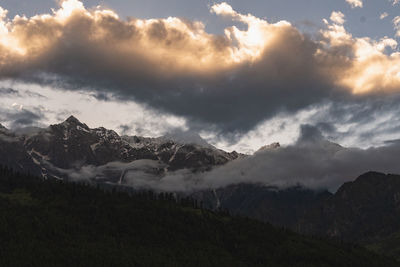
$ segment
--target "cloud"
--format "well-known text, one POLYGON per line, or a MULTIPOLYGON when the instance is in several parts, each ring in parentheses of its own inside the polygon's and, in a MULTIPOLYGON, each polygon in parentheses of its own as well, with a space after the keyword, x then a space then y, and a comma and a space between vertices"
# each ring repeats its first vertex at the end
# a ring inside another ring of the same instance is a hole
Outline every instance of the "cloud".
POLYGON ((392 4, 393 6, 399 3, 400 3, 400 0, 390 0, 388 1, 392 2, 392 4))
POLYGON ((396 31, 396 37, 400 37, 400 16, 396 16, 393 20, 392 23, 393 21, 394 28, 396 31))
POLYGON ((370 170, 395 173, 400 172, 400 167, 395 163, 400 151, 400 146, 399 142, 393 142, 386 146, 364 149, 342 147, 323 138, 321 132, 313 126, 303 125, 298 141, 294 145, 262 151, 246 158, 234 161, 220 167, 216 168, 200 177, 195 177, 193 187, 207 187, 216 188, 238 183, 259 183, 271 186, 277 186, 283 188, 298 185, 302 185, 309 188, 317 189, 326 188, 334 192, 344 182, 353 180, 361 174, 370 170))
POLYGON ((389 14, 387 12, 383 12, 380 16, 381 21, 382 20, 386 18, 386 16, 387 18, 389 14))
POLYGON ((333 11, 331 14, 330 19, 332 21, 335 23, 340 24, 344 24, 345 20, 345 16, 342 12, 338 11, 340 12, 333 11))
MULTIPOLYGON (((326 44, 329 45, 328 51, 342 51, 337 54, 344 57, 343 60, 350 60, 352 66, 346 69, 347 73, 343 73, 336 84, 350 89, 355 95, 387 93, 394 92, 398 92, 400 87, 400 53, 395 51, 398 45, 397 41, 391 38, 385 37, 377 41, 367 37, 361 38, 354 38, 342 25, 336 24, 329 24, 326 20, 327 29, 320 32, 326 40, 326 44), (346 57, 344 53, 350 53, 352 57, 346 57), (386 49, 388 49, 396 52, 386 53, 386 49)), ((327 51, 321 51, 324 55, 331 56, 327 51)))
POLYGON ((352 181, 364 172, 373 171, 399 173, 398 156, 400 152, 400 143, 396 141, 387 142, 387 146, 375 147, 364 149, 343 147, 337 144, 327 141, 317 127, 305 124, 301 128, 301 134, 296 143, 290 146, 266 149, 258 152, 253 155, 238 159, 204 173, 194 173, 190 170, 181 170, 164 174, 161 170, 166 167, 156 161, 146 160, 140 160, 129 163, 121 163, 115 162, 100 166, 80 166, 75 169, 65 170, 57 170, 72 179, 94 180, 98 181, 111 178, 114 183, 122 183, 137 189, 142 188, 164 191, 171 191, 190 192, 196 190, 225 187, 229 185, 242 183, 261 184, 283 188, 300 185, 313 189, 327 189, 334 191, 345 182, 352 181))
POLYGON ((165 166, 157 161, 151 160, 137 160, 129 163, 115 162, 111 162, 101 166, 83 165, 77 164, 76 168, 72 169, 63 169, 53 166, 48 162, 44 162, 45 165, 55 171, 75 181, 80 180, 89 181, 98 180, 96 181, 106 180, 110 182, 110 180, 115 183, 126 183, 126 179, 130 179, 131 176, 136 178, 138 180, 132 182, 136 185, 139 185, 141 180, 146 180, 149 184, 153 181, 157 181, 161 178, 157 174, 157 170, 164 168, 165 166))
POLYGON ((19 92, 18 91, 11 88, 0 88, 0 95, 5 96, 19 96, 19 92))
POLYGON ((260 119, 282 108, 294 109, 311 104, 313 91, 325 87, 330 88, 317 67, 308 63, 316 61, 313 56, 317 46, 288 23, 283 21, 272 24, 249 15, 242 15, 224 10, 219 5, 212 7, 213 12, 247 24, 248 30, 240 30, 236 27, 227 28, 224 36, 211 35, 204 31, 204 25, 199 22, 192 22, 176 18, 121 21, 113 11, 103 9, 91 11, 84 9, 75 0, 63 2, 62 8, 51 15, 45 15, 28 18, 18 17, 3 23, 7 29, 3 35, 3 46, 6 51, 0 74, 4 77, 23 78, 68 83, 71 88, 90 87, 105 91, 109 88, 115 94, 124 99, 130 98, 168 112, 213 124, 217 124, 229 130, 244 129, 254 126, 260 119), (270 103, 267 108, 265 104, 274 98, 287 99, 293 91, 309 90, 307 98, 277 106, 270 103), (32 73, 48 73, 33 77, 32 73), (296 75, 289 80, 285 77, 296 75))
MULTIPOLYGON (((361 0, 346 0, 346 1, 351 7, 352 8, 358 8, 356 7, 362 8, 363 6, 363 1, 361 0)), ((398 1, 396 0, 395 0, 393 1, 398 1)))
POLYGON ((46 98, 46 97, 36 92, 35 92, 28 90, 21 90, 21 91, 10 88, 0 87, 0 95, 4 96, 5 97, 18 97, 22 98, 26 97, 33 98, 46 98))
POLYGON ((5 122, 9 122, 10 128, 15 129, 26 127, 35 126, 40 126, 44 125, 40 122, 46 117, 42 110, 38 107, 30 109, 25 108, 21 105, 15 103, 11 109, 5 108, 0 108, 0 121, 5 122))
POLYGON ((245 132, 253 128, 261 122, 283 112, 296 112, 327 100, 333 101, 344 98, 351 100, 373 94, 391 94, 400 91, 399 61, 400 57, 397 53, 387 54, 386 50, 395 48, 397 42, 389 38, 374 40, 366 38, 354 38, 341 23, 340 16, 331 24, 327 23, 316 38, 303 34, 287 21, 271 23, 264 19, 238 13, 225 2, 211 6, 211 13, 231 19, 234 23, 245 24, 245 29, 234 26, 226 28, 223 35, 208 34, 203 23, 172 17, 161 19, 135 19, 123 20, 113 11, 102 8, 87 9, 77 0, 63 1, 60 8, 52 13, 28 17, 7 18, 6 11, 2 9, 0 27, 0 77, 54 86, 71 90, 88 90, 103 101, 110 101, 109 96, 124 101, 134 101, 156 110, 160 114, 171 114, 187 119, 189 126, 195 130, 207 128, 227 133, 245 132))
POLYGON ((381 97, 371 97, 368 99, 361 99, 357 102, 347 103, 343 102, 328 105, 323 109, 321 109, 307 121, 314 124, 330 139, 345 145, 355 146, 366 148, 372 146, 382 146, 385 140, 394 139, 398 138, 400 122, 397 118, 400 114, 400 110, 398 106, 399 97, 395 97, 390 101, 381 97))
POLYGON ((131 131, 131 127, 129 125, 123 124, 121 125, 117 128, 121 129, 121 135, 126 135, 131 131))
POLYGON ((400 169, 395 163, 395 159, 400 152, 400 148, 399 144, 394 144, 384 147, 364 149, 344 148, 320 138, 320 134, 316 131, 312 129, 303 130, 303 134, 299 140, 295 145, 268 151, 263 151, 243 160, 230 163, 227 165, 217 169, 206 178, 214 186, 220 186, 234 182, 241 183, 245 182, 254 183, 260 183, 283 187, 293 186, 299 184, 313 188, 327 188, 334 191, 343 183, 354 179, 359 175, 369 170, 398 173, 400 169), (225 176, 218 176, 222 174, 223 172, 225 176))

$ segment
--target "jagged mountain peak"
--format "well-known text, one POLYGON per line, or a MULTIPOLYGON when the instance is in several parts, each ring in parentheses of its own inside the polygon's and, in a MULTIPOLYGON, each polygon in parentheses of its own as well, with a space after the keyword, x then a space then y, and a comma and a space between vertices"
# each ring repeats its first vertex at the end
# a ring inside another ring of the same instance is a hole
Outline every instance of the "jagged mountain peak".
POLYGON ((377 172, 373 171, 369 171, 359 176, 355 181, 368 180, 372 180, 381 179, 387 176, 385 173, 377 172))
POLYGON ((151 160, 158 168, 145 169, 158 177, 169 171, 174 171, 180 169, 189 169, 193 171, 206 171, 215 166, 224 164, 239 157, 238 153, 229 153, 215 148, 209 145, 197 135, 184 135, 180 138, 170 138, 180 141, 167 140, 160 138, 130 137, 121 137, 114 131, 102 127, 90 128, 75 117, 70 115, 64 122, 51 125, 47 128, 34 130, 32 134, 20 133, 18 140, 21 144, 21 148, 43 172, 43 176, 63 178, 67 177, 72 171, 88 165, 99 170, 95 177, 107 177, 108 181, 114 182, 121 174, 119 169, 112 172, 105 167, 100 167, 109 164, 126 164, 141 160, 151 160), (192 139, 201 144, 191 145, 181 140, 192 143, 192 139))
POLYGON ((75 116, 71 115, 66 119, 67 122, 72 123, 81 123, 75 116))
POLYGON ((208 142, 201 137, 198 133, 190 131, 176 131, 168 133, 161 137, 159 139, 167 141, 172 141, 178 143, 185 144, 189 144, 200 145, 198 146, 213 148, 208 142))
POLYGON ((398 175, 387 174, 379 172, 374 171, 370 171, 361 175, 353 181, 345 183, 337 190, 338 194, 349 191, 350 190, 354 190, 354 188, 364 188, 358 191, 376 190, 377 188, 381 186, 385 187, 386 184, 389 183, 392 185, 396 184, 400 186, 400 180, 398 175))
POLYGON ((85 124, 79 121, 75 116, 72 115, 70 116, 61 124, 65 125, 74 126, 74 127, 78 126, 82 127, 86 129, 89 129, 89 127, 85 124))

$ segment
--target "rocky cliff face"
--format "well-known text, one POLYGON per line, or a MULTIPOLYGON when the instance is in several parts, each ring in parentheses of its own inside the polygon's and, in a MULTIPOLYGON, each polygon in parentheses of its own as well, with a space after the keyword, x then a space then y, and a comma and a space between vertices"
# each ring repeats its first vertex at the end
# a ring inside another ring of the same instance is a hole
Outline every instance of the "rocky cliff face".
POLYGON ((298 223, 310 209, 317 206, 320 202, 332 196, 329 191, 320 191, 318 192, 301 187, 293 187, 285 189, 281 189, 274 187, 270 187, 259 184, 236 184, 214 190, 206 190, 194 193, 192 196, 202 202, 206 208, 227 210, 233 214, 254 218, 263 221, 268 222, 276 226, 288 228, 295 230, 298 228, 298 223))
POLYGON ((379 238, 390 235, 400 229, 400 175, 390 175, 374 172, 369 172, 360 176, 354 181, 343 184, 336 193, 309 211, 306 215, 299 223, 299 229, 304 233, 326 235, 349 241, 364 242, 373 242, 375 238, 379 238))
POLYGON ((36 165, 34 161, 25 148, 23 143, 21 139, 16 135, 4 127, 5 126, 0 125, 0 163, 20 172, 28 172, 35 175, 41 175, 41 167, 36 165))
POLYGON ((326 191, 317 192, 300 187, 294 187, 286 189, 280 189, 253 184, 244 184, 232 185, 214 190, 206 190, 194 193, 193 197, 202 202, 205 207, 215 209, 229 210, 231 213, 258 219, 272 224, 276 226, 285 227, 307 235, 331 237, 337 239, 366 245, 379 252, 400 259, 400 175, 386 174, 374 172, 368 172, 358 177, 355 181, 343 184, 334 194, 326 191))
POLYGON ((62 178, 69 169, 79 169, 85 166, 101 166, 115 162, 124 163, 130 163, 139 160, 148 160, 160 163, 160 169, 158 173, 183 169, 188 169, 195 172, 208 170, 215 166, 224 164, 241 156, 237 152, 228 153, 208 145, 204 146, 197 144, 178 142, 170 138, 152 138, 120 136, 115 132, 101 127, 92 129, 72 116, 62 123, 53 125, 43 129, 36 129, 28 133, 23 132, 16 134, 3 127, 0 128, 0 159, 3 164, 11 166, 17 170, 31 172, 40 173, 44 176, 50 176, 62 178))

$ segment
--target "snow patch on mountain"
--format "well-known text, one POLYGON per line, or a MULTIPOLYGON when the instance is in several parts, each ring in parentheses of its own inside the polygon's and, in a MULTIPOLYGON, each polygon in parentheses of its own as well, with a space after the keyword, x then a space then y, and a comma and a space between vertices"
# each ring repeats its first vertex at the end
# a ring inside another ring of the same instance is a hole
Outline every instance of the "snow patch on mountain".
POLYGON ((119 136, 115 131, 100 127, 92 129, 72 116, 62 123, 51 125, 47 128, 18 129, 18 136, 4 128, 0 128, 0 140, 6 138, 19 144, 26 155, 31 158, 32 164, 40 167, 43 177, 62 177, 70 179, 74 179, 79 175, 93 179, 99 179, 105 182, 127 183, 140 178, 144 185, 146 181, 137 176, 146 177, 154 184, 164 177, 174 177, 169 175, 178 171, 182 174, 208 171, 216 166, 222 165, 241 156, 237 152, 228 153, 211 146, 198 135, 193 133, 182 132, 172 134, 157 138, 150 138, 134 136, 119 136), (122 166, 119 164, 139 164, 141 168, 131 168, 131 166, 120 168, 112 168, 108 166, 122 166), (153 162, 144 166, 142 160, 153 162))
POLYGON ((215 148, 206 141, 197 133, 190 131, 185 131, 177 130, 169 133, 159 138, 167 141, 171 141, 176 143, 185 144, 190 144, 202 146, 202 147, 215 148))

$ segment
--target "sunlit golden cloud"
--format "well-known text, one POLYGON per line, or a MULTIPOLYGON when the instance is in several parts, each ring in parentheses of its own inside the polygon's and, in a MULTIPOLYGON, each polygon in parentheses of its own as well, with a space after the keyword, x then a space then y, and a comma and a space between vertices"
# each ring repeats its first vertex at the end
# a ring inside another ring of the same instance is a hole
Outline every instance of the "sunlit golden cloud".
POLYGON ((253 61, 257 59, 270 40, 279 34, 278 29, 291 26, 286 22, 272 24, 249 15, 245 16, 237 13, 227 4, 214 5, 210 9, 217 14, 229 16, 248 25, 248 30, 239 30, 236 26, 225 30, 225 36, 212 35, 205 32, 204 23, 172 17, 164 19, 149 19, 145 20, 135 19, 125 21, 120 19, 114 11, 100 8, 89 10, 78 0, 70 0, 61 2, 61 7, 50 14, 39 15, 29 18, 17 16, 11 20, 6 19, 7 10, 0 9, 0 31, 2 50, 2 68, 7 69, 11 63, 20 62, 32 63, 57 48, 58 45, 72 45, 77 42, 106 50, 98 52, 121 55, 128 60, 131 57, 139 57, 151 64, 157 66, 165 71, 188 71, 201 72, 221 70, 244 61, 253 61))
MULTIPOLYGON (((37 64, 61 46, 85 45, 98 50, 99 56, 106 57, 121 57, 129 61, 144 61, 154 67, 160 75, 175 75, 181 72, 205 73, 222 71, 236 67, 244 62, 249 63, 259 60, 269 49, 274 50, 275 40, 296 29, 287 21, 282 21, 272 24, 249 14, 245 15, 237 13, 228 3, 215 4, 211 8, 211 12, 247 24, 247 30, 241 30, 235 26, 225 29, 225 34, 221 36, 206 33, 204 23, 172 17, 164 19, 134 19, 126 21, 120 19, 114 11, 100 8, 88 10, 79 0, 68 0, 62 2, 59 10, 53 10, 52 14, 37 15, 29 18, 17 16, 11 20, 7 19, 7 11, 0 8, 0 14, 1 74, 18 71, 14 67, 22 68, 37 64)), ((352 67, 332 74, 338 76, 338 84, 346 86, 354 93, 363 93, 373 91, 389 91, 398 90, 400 82, 399 63, 399 55, 395 53, 388 55, 384 53, 386 47, 394 48, 398 45, 395 40, 387 38, 377 41, 366 38, 355 38, 343 28, 344 16, 342 12, 333 12, 330 18, 332 23, 327 22, 327 29, 321 31, 326 40, 320 42, 328 48, 321 53, 321 48, 314 56, 329 53, 331 48, 336 47, 347 46, 354 50, 352 55, 343 54, 344 59, 351 62, 352 67)), ((134 70, 140 67, 128 62, 125 71, 134 70)))
POLYGON ((243 15, 236 12, 231 6, 226 3, 222 3, 220 4, 216 4, 211 7, 211 11, 218 15, 222 15, 247 24, 248 28, 246 31, 240 30, 235 26, 225 29, 225 35, 230 42, 232 51, 231 55, 235 63, 236 62, 240 62, 244 60, 257 60, 268 46, 272 40, 281 34, 287 29, 291 28, 291 24, 286 21, 281 21, 272 25, 266 21, 253 16, 249 14, 247 15, 243 15), (237 44, 236 46, 232 46, 233 42, 237 44))
POLYGON ((323 42, 329 49, 336 48, 344 48, 351 49, 351 54, 345 58, 351 63, 351 67, 343 69, 337 73, 338 79, 337 84, 346 87, 355 94, 394 92, 400 90, 400 55, 397 51, 389 54, 385 53, 385 49, 395 50, 398 44, 396 40, 386 37, 379 40, 374 40, 370 38, 355 38, 342 26, 343 22, 332 19, 335 15, 331 16, 332 23, 325 21, 328 29, 320 31, 325 38, 323 42))
POLYGON ((342 12, 338 11, 335 11, 331 13, 330 20, 340 25, 343 24, 344 24, 345 20, 345 16, 342 12))

